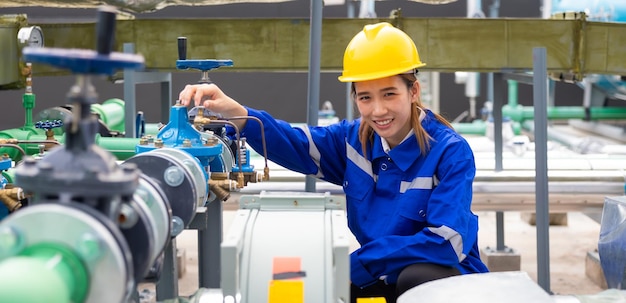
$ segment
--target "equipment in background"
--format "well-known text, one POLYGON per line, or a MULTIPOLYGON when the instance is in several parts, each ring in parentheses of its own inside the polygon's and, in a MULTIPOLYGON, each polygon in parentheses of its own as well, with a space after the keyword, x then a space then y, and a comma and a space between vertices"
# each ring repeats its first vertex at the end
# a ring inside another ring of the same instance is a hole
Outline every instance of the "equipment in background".
POLYGON ((0 246, 0 296, 7 302, 126 302, 133 293, 136 283, 147 274, 170 237, 170 212, 166 199, 160 188, 149 183, 134 165, 117 165, 116 160, 110 153, 94 144, 97 121, 88 109, 97 97, 89 80, 91 74, 110 74, 117 68, 142 68, 143 56, 111 52, 116 14, 111 8, 103 7, 98 11, 97 36, 97 51, 36 48, 26 47, 23 52, 26 61, 45 63, 70 70, 77 75, 76 83, 68 95, 69 102, 74 105, 71 118, 66 124, 66 141, 64 147, 54 149, 40 159, 27 158, 15 168, 15 183, 33 196, 32 204, 4 219, 0 224, 0 233, 3 240, 0 246), (37 285, 37 290, 32 289, 32 285, 37 285))

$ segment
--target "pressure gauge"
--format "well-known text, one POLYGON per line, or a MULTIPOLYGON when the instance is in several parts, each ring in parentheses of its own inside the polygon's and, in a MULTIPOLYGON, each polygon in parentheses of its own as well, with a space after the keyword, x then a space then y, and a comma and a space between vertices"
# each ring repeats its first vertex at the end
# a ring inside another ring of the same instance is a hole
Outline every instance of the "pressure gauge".
POLYGON ((31 26, 29 27, 24 27, 19 29, 17 37, 18 38, 18 42, 21 46, 38 47, 44 47, 44 38, 42 30, 39 26, 31 26))

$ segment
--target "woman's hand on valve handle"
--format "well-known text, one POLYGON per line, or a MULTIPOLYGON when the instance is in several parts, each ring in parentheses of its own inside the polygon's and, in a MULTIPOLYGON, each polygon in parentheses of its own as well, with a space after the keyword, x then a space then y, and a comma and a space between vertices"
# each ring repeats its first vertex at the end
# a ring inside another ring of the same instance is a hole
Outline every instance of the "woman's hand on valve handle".
MULTIPOLYGON (((243 116, 247 116, 248 114, 247 109, 239 103, 225 94, 219 87, 214 84, 196 84, 192 85, 186 85, 179 95, 179 100, 181 104, 187 106, 193 102, 197 106, 201 106, 215 113, 221 114, 224 118, 228 119, 232 117, 243 116)), ((244 127, 246 119, 239 119, 232 121, 241 129, 244 127)))

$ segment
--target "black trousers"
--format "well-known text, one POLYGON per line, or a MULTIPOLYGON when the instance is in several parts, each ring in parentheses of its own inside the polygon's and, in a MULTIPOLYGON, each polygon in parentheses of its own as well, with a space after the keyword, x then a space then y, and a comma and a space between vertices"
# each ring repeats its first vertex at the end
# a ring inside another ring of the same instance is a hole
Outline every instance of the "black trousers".
POLYGON ((402 270, 398 278, 397 284, 387 284, 383 281, 379 281, 375 284, 364 288, 360 288, 351 283, 350 295, 351 299, 351 303, 356 303, 358 298, 384 297, 387 303, 395 303, 397 299, 401 294, 414 287, 423 283, 443 278, 459 275, 461 274, 456 268, 427 263, 419 263, 408 266, 402 270))

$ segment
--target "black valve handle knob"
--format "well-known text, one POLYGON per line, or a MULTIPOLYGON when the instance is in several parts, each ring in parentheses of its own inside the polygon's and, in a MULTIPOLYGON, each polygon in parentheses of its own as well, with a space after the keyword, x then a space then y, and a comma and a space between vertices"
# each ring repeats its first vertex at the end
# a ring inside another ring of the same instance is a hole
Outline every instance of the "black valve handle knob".
POLYGON ((97 15, 96 32, 96 50, 98 54, 106 55, 110 54, 113 47, 115 32, 116 13, 117 13, 115 8, 110 6, 102 6, 98 11, 97 15))
POLYGON ((185 37, 178 37, 178 54, 179 60, 186 60, 187 54, 187 38, 185 37))

